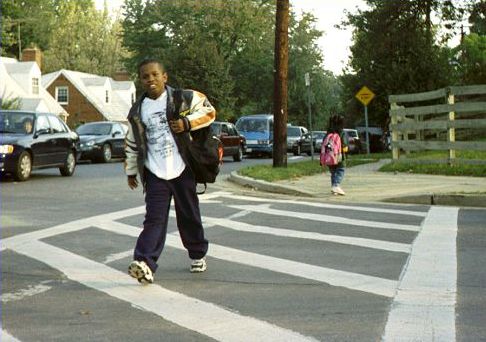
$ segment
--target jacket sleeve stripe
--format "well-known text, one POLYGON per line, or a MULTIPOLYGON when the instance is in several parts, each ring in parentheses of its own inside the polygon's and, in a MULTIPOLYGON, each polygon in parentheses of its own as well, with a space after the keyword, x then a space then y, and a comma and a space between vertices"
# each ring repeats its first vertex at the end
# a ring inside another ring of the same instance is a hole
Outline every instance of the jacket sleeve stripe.
POLYGON ((191 131, 199 129, 208 126, 215 120, 216 116, 216 111, 205 96, 201 93, 195 91, 194 94, 191 105, 191 114, 186 117, 190 120, 191 131))
POLYGON ((125 163, 125 172, 127 176, 137 175, 138 171, 137 164, 138 148, 135 141, 133 130, 131 122, 130 121, 128 125, 129 129, 125 139, 125 152, 126 156, 125 163))

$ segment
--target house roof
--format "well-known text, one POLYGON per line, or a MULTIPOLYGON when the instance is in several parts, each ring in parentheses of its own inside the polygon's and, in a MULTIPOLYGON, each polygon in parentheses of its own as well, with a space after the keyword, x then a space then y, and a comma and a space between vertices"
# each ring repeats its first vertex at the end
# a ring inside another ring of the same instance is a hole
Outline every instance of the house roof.
POLYGON ((33 111, 37 111, 41 104, 42 100, 38 98, 22 98, 21 102, 22 104, 22 109, 24 110, 33 111))
POLYGON ((11 62, 9 63, 5 63, 5 67, 8 73, 11 74, 26 74, 30 73, 31 70, 37 66, 37 62, 11 62))
POLYGON ((111 79, 110 78, 110 82, 112 83, 112 89, 121 90, 130 90, 133 86, 134 88, 134 83, 131 81, 115 81, 111 79))
POLYGON ((28 75, 35 62, 19 62, 14 59, 1 57, 0 61, 0 78, 3 82, 0 82, 0 97, 7 99, 20 99, 20 109, 25 110, 35 110, 38 108, 42 108, 46 109, 50 112, 60 115, 65 115, 66 111, 57 102, 43 87, 39 87, 39 96, 31 95, 17 83, 13 77, 11 77, 11 70, 13 70, 15 74, 22 74, 22 72, 28 75))
POLYGON ((125 121, 131 105, 131 99, 124 99, 127 95, 125 90, 135 89, 133 82, 129 81, 116 81, 108 77, 85 73, 76 71, 62 69, 59 71, 47 74, 42 77, 42 85, 47 88, 61 75, 67 78, 71 83, 107 120, 114 121, 125 121), (105 89, 110 91, 110 101, 106 104, 105 97, 105 89), (101 90, 100 87, 106 87, 101 90))

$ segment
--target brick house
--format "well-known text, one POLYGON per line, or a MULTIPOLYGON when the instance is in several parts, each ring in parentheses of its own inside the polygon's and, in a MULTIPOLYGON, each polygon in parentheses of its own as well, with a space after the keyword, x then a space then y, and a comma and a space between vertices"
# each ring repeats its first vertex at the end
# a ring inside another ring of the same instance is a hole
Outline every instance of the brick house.
POLYGON ((42 84, 64 109, 71 114, 68 118, 67 122, 70 127, 74 128, 83 123, 97 121, 110 121, 125 122, 129 110, 132 104, 135 100, 136 92, 134 82, 129 81, 128 73, 119 73, 113 78, 69 70, 61 69, 61 70, 51 73, 42 76, 42 84))

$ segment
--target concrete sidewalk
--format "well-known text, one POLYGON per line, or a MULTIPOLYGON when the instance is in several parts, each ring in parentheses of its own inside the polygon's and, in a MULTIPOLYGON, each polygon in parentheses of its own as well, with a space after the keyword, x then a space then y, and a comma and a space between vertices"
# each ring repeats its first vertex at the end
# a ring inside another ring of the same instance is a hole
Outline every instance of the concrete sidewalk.
POLYGON ((481 207, 486 207, 486 178, 474 177, 439 176, 402 173, 386 173, 377 171, 382 165, 388 163, 390 160, 380 160, 379 162, 359 165, 351 168, 347 168, 342 186, 347 196, 340 196, 332 195, 330 191, 330 172, 303 177, 296 180, 279 181, 272 183, 260 181, 238 175, 236 171, 232 173, 228 180, 243 186, 257 189, 262 191, 322 199, 328 201, 371 202, 389 202, 446 205, 481 207))

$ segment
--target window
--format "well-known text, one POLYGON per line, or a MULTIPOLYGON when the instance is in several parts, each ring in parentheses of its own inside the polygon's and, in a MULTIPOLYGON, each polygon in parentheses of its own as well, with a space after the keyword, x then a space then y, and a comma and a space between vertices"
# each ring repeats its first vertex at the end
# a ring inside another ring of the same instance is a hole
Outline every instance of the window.
POLYGON ((56 99, 59 104, 63 104, 66 105, 68 104, 69 96, 68 87, 64 86, 62 87, 56 87, 56 99))
POLYGON ((48 116, 48 119, 52 129, 53 133, 63 133, 67 132, 67 130, 63 122, 58 118, 54 116, 48 116))
POLYGON ((105 90, 105 102, 108 103, 109 103, 109 90, 105 90))
POLYGON ((229 134, 227 125, 223 124, 222 127, 222 133, 224 133, 228 135, 229 134))
POLYGON ((229 134, 232 136, 238 136, 239 134, 237 133, 236 129, 233 125, 229 125, 229 134))
POLYGON ((35 94, 39 94, 39 79, 37 78, 32 78, 32 93, 35 94))
POLYGON ((47 117, 44 115, 40 116, 39 116, 36 123, 36 130, 37 132, 46 130, 46 134, 48 132, 50 132, 50 126, 47 117))

